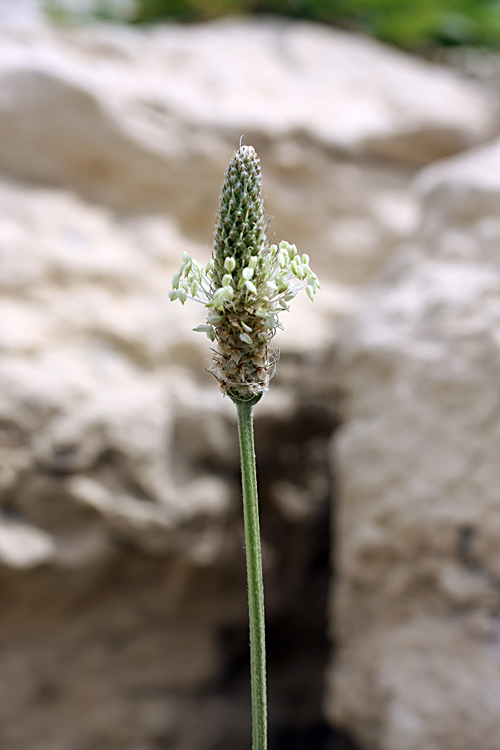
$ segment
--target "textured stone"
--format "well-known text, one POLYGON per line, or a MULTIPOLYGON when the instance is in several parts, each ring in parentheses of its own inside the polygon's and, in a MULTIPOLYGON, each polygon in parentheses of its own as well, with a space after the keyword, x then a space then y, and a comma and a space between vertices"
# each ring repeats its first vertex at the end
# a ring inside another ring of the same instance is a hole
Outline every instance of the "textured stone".
MULTIPOLYGON (((60 32, 36 30, 35 38, 6 35, 2 56, 5 77, 3 107, 4 127, 25 106, 37 106, 53 98, 73 97, 74 114, 58 135, 69 135, 78 125, 79 105, 90 116, 103 139, 107 128, 115 135, 115 155, 128 146, 152 161, 153 153, 159 157, 155 172, 159 176, 179 145, 194 147, 193 133, 182 133, 179 124, 224 136, 228 131, 262 133, 279 139, 301 132, 327 146, 371 156, 390 156, 398 161, 427 162, 440 155, 461 148, 487 136, 495 126, 494 110, 481 90, 461 80, 450 71, 415 59, 368 39, 318 25, 303 23, 228 20, 205 25, 159 27, 142 33, 122 27, 60 32), (139 70, 137 76, 126 75, 134 67, 139 70), (41 88, 34 96, 36 82, 41 88), (34 42, 27 51, 26 41, 34 42)), ((298 155, 285 141, 280 150, 281 162, 295 163, 298 155)), ((63 138, 60 142, 60 156, 72 146, 63 138)), ((89 145, 95 142, 96 131, 87 135, 89 145)), ((39 137, 50 137, 48 130, 37 130, 39 137)), ((204 150, 197 132, 198 149, 204 150)), ((130 171, 133 161, 123 167, 130 171)), ((204 148, 211 145, 209 136, 204 148)))
POLYGON ((332 667, 327 709, 330 717, 353 729, 366 747, 381 750, 466 750, 494 750, 500 743, 500 719, 495 707, 500 699, 499 635, 498 631, 500 558, 498 553, 500 465, 500 393, 497 386, 500 372, 500 276, 498 262, 500 191, 497 165, 500 147, 498 142, 424 169, 416 181, 424 202, 424 221, 415 239, 397 254, 342 338, 342 382, 347 392, 346 421, 334 451, 341 487, 337 555, 338 583, 334 601, 338 655, 332 667))
MULTIPOLYGON (((267 212, 277 215, 268 234, 295 242, 321 276, 322 291, 313 305, 300 294, 277 342, 282 354, 277 377, 256 412, 269 642, 270 717, 274 743, 284 745, 318 726, 327 645, 325 604, 328 579, 328 501, 332 493, 326 447, 336 423, 332 367, 338 322, 356 310, 367 282, 418 222, 419 205, 408 185, 417 165, 482 139, 497 127, 495 110, 481 91, 451 74, 365 40, 309 24, 236 22, 143 30, 107 27, 59 29, 10 20, 7 14, 0 30, 0 585, 2 604, 0 615, 0 744, 3 750, 237 750, 248 746, 249 724, 247 616, 235 412, 203 368, 210 353, 208 339, 189 330, 203 321, 199 305, 171 305, 166 295, 184 249, 202 261, 208 256, 222 176, 242 132, 262 158, 267 212)), ((439 580, 461 606, 487 596, 474 578, 448 566, 439 580)), ((448 246, 466 257, 478 244, 465 232, 449 232, 448 246)), ((490 215, 480 227, 493 249, 498 230, 490 215)), ((484 634, 490 622, 475 616, 467 626, 484 634)), ((387 673, 386 684, 397 686, 404 680, 402 671, 387 673)), ((415 638, 410 628, 400 640, 415 638)))
MULTIPOLYGON (((0 668, 5 677, 0 710, 0 745, 7 750, 28 750, 36 741, 41 749, 77 750, 85 746, 105 750, 168 747, 183 750, 221 746, 245 747, 249 735, 247 614, 235 410, 203 368, 211 349, 208 339, 189 330, 200 322, 200 306, 171 304, 166 294, 184 248, 202 260, 207 250, 187 240, 168 216, 118 217, 65 192, 0 182, 0 591, 0 668)), ((318 551, 318 532, 324 527, 328 490, 325 446, 334 422, 327 409, 297 403, 294 384, 302 370, 318 369, 332 320, 352 303, 351 295, 332 285, 332 298, 314 307, 306 321, 317 330, 314 338, 306 326, 290 332, 284 344, 282 379, 259 407, 264 525, 272 530, 264 542, 270 632, 282 618, 293 624, 296 598, 316 615, 300 629, 287 653, 269 672, 284 683, 292 654, 302 651, 303 638, 323 645, 302 657, 307 669, 300 715, 286 700, 278 701, 278 725, 319 721, 321 672, 327 647, 321 603, 309 602, 307 570, 318 551), (290 469, 288 457, 303 456, 300 474, 301 518, 307 517, 307 534, 276 499, 290 469), (306 455, 302 446, 314 436, 316 450, 306 455)), ((326 566, 319 586, 326 588, 326 566)))
POLYGON ((494 104, 480 89, 449 72, 366 39, 308 23, 225 21, 204 25, 160 27, 143 31, 108 26, 67 30, 4 26, 0 31, 0 169, 15 178, 77 190, 86 197, 124 212, 167 212, 175 215, 182 229, 205 244, 212 231, 222 176, 241 134, 256 147, 265 164, 264 183, 266 210, 277 217, 273 229, 278 236, 289 236, 313 257, 321 247, 319 271, 327 270, 340 282, 364 283, 414 225, 417 205, 407 190, 409 173, 417 166, 482 140, 499 129, 494 104))

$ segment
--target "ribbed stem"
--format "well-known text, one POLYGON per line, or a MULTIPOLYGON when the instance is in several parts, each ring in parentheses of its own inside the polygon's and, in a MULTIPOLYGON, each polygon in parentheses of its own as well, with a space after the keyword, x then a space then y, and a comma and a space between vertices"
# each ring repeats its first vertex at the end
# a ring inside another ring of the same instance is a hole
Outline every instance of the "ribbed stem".
POLYGON ((265 625, 264 598, 257 487, 253 426, 252 404, 236 401, 238 413, 238 424, 240 447, 246 554, 249 610, 251 677, 252 712, 252 750, 267 750, 267 708, 266 685, 265 625))

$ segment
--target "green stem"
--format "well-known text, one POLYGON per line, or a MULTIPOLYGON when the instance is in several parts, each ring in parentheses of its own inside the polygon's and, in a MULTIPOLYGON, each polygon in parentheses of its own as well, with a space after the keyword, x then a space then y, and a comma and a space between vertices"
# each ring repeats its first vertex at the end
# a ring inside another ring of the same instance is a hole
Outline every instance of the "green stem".
POLYGON ((246 555, 249 610, 252 713, 252 750, 265 750, 267 746, 267 712, 264 597, 262 567, 256 471, 253 426, 252 404, 243 402, 235 402, 238 410, 238 425, 240 446, 246 555))

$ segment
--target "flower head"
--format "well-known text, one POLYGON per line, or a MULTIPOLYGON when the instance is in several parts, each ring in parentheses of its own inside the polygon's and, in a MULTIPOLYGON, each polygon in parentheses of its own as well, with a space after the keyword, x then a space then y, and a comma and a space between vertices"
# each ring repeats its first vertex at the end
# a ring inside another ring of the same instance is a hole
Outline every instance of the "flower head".
POLYGON ((205 333, 216 345, 210 369, 220 383, 222 391, 236 401, 257 401, 268 387, 269 381, 273 375, 280 352, 269 346, 277 328, 283 328, 279 314, 289 309, 288 304, 303 286, 311 300, 319 286, 318 278, 310 269, 308 255, 299 256, 295 246, 283 241, 278 245, 269 245, 266 238, 266 226, 261 190, 260 162, 253 147, 241 146, 231 161, 224 180, 216 224, 212 257, 205 268, 185 252, 179 272, 174 278, 169 296, 171 300, 180 300, 182 304, 190 297, 203 303, 208 311, 207 322, 193 330, 205 333))

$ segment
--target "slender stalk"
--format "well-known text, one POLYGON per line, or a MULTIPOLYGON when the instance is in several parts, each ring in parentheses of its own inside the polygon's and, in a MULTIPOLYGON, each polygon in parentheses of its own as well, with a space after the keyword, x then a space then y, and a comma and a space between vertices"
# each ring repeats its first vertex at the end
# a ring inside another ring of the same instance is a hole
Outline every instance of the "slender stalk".
POLYGON ((244 517, 248 594, 250 641, 252 714, 252 750, 265 750, 267 746, 267 708, 266 685, 265 622, 263 580, 256 470, 254 442, 252 404, 247 402, 235 402, 238 410, 238 426, 240 446, 244 517))
POLYGON ((278 246, 269 244, 266 237, 267 225, 261 193, 261 167, 255 149, 240 143, 240 147, 230 162, 223 184, 216 224, 212 257, 204 267, 184 251, 179 272, 174 275, 169 298, 185 303, 188 297, 203 302, 207 315, 206 322, 193 330, 205 333, 215 344, 210 371, 216 378, 224 395, 234 401, 237 407, 241 457, 250 629, 253 750, 267 750, 267 732, 264 600, 252 412, 252 408, 264 394, 275 371, 278 352, 268 346, 278 329, 283 327, 277 315, 289 309, 288 304, 304 284, 311 301, 320 285, 317 276, 310 268, 308 254, 299 255, 295 246, 283 240, 278 246))

